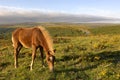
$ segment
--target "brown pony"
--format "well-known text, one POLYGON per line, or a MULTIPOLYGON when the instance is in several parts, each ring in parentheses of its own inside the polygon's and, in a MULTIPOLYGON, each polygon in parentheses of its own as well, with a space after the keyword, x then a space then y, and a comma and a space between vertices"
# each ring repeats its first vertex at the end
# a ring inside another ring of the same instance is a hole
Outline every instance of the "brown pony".
POLYGON ((54 62, 55 58, 53 49, 52 45, 52 41, 47 31, 42 27, 36 27, 32 28, 19 28, 15 30, 12 34, 12 39, 14 50, 14 58, 15 62, 14 63, 16 69, 18 66, 18 55, 20 51, 23 46, 26 48, 32 48, 32 59, 30 67, 30 70, 32 70, 34 61, 36 54, 36 50, 39 48, 41 54, 42 60, 42 65, 44 65, 43 56, 43 50, 45 50, 46 54, 46 60, 48 64, 50 71, 53 71, 54 69, 54 62))

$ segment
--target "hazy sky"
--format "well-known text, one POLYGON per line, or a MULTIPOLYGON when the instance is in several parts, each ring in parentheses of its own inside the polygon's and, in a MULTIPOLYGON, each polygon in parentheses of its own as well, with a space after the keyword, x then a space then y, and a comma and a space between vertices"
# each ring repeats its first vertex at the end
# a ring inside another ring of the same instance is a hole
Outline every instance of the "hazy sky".
MULTIPOLYGON (((10 10, 14 10, 14 9, 19 11, 20 9, 25 10, 36 10, 46 12, 55 12, 76 14, 87 14, 92 15, 103 16, 120 18, 120 0, 0 0, 0 9, 2 9, 6 8, 7 6, 8 10, 10 7, 10 10)), ((2 10, 1 10, 1 14, 2 14, 2 10)))
POLYGON ((13 23, 31 22, 109 22, 120 23, 120 0, 0 0, 0 24, 13 23))

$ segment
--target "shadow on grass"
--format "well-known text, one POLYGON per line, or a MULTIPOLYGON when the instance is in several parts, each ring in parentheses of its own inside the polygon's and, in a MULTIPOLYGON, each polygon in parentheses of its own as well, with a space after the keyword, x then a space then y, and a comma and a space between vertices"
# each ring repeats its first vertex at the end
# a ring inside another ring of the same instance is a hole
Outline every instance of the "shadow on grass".
POLYGON ((0 63, 0 71, 7 67, 8 65, 12 65, 11 64, 10 62, 6 62, 4 63, 0 63))
POLYGON ((115 66, 119 61, 120 63, 120 51, 103 51, 105 52, 101 52, 96 54, 92 54, 88 53, 90 54, 86 54, 83 56, 77 55, 73 55, 69 56, 71 55, 66 56, 66 55, 61 58, 63 59, 59 59, 55 61, 64 61, 77 60, 77 62, 71 63, 69 66, 80 64, 82 61, 85 61, 89 64, 90 63, 94 63, 94 65, 89 65, 85 67, 80 69, 74 69, 76 68, 72 69, 64 69, 60 71, 56 71, 59 72, 63 72, 76 71, 77 72, 78 71, 82 71, 90 69, 93 69, 100 65, 100 64, 104 62, 108 62, 109 63, 110 62, 114 64, 115 66))
POLYGON ((90 62, 108 62, 109 63, 110 62, 114 64, 115 66, 119 61, 120 63, 120 51, 103 51, 105 52, 101 52, 96 54, 90 54, 86 56, 88 58, 86 60, 90 62))
POLYGON ((82 56, 78 55, 74 54, 75 55, 71 54, 73 55, 66 55, 62 56, 62 58, 60 59, 56 59, 56 62, 62 61, 66 61, 75 60, 79 58, 80 57, 82 56))
POLYGON ((65 76, 65 79, 67 79, 67 77, 71 80, 89 80, 89 76, 82 70, 81 69, 69 68, 69 69, 55 70, 55 72, 51 74, 51 77, 47 80, 57 80, 58 76, 61 75, 65 76))

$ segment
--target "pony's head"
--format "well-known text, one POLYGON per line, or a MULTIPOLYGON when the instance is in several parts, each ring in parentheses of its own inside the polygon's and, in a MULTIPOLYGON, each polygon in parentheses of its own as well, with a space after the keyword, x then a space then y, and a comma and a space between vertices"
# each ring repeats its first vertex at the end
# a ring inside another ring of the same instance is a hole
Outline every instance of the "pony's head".
POLYGON ((47 57, 47 61, 50 71, 53 72, 54 70, 54 68, 55 56, 50 53, 52 52, 48 52, 49 55, 47 57))

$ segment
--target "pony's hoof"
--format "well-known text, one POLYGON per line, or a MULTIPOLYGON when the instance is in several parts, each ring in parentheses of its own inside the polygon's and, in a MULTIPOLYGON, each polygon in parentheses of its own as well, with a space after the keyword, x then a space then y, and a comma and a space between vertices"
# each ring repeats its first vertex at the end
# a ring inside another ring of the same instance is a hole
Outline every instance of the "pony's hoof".
POLYGON ((34 70, 32 69, 34 68, 30 67, 30 71, 34 70))
POLYGON ((33 69, 30 69, 31 72, 33 69))
POLYGON ((15 66, 15 69, 19 68, 17 67, 19 66, 15 66))

